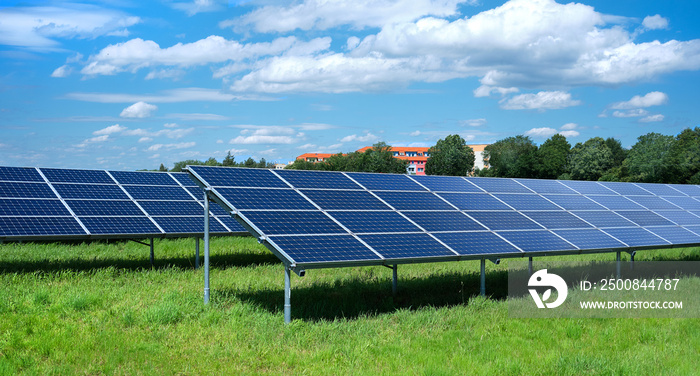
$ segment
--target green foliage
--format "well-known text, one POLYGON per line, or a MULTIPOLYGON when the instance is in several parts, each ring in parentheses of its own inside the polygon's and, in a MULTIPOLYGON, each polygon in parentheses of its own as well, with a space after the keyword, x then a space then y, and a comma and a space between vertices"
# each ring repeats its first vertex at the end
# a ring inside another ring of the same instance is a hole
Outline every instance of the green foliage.
POLYGON ((474 152, 471 148, 467 146, 466 141, 458 135, 449 135, 444 139, 439 139, 435 146, 431 147, 428 151, 430 155, 426 162, 425 171, 427 175, 465 176, 471 172, 474 166, 475 157, 474 152))
POLYGON ((484 151, 484 161, 490 165, 488 176, 501 177, 513 177, 528 178, 536 176, 536 157, 537 147, 531 139, 527 136, 517 135, 519 136, 505 138, 487 146, 484 151))
POLYGON ((569 162, 569 172, 573 180, 597 180, 609 169, 613 166, 613 154, 606 144, 604 139, 598 137, 587 140, 584 144, 577 143, 571 150, 569 162))
POLYGON ((222 162, 222 166, 229 167, 234 167, 236 164, 234 155, 230 152, 232 151, 228 151, 226 156, 223 160, 222 162))
POLYGON ((393 153, 390 145, 380 141, 364 152, 354 152, 344 155, 339 153, 321 162, 314 163, 303 160, 297 160, 286 168, 293 169, 361 172, 390 173, 404 174, 408 165, 408 161, 400 160, 393 157, 393 153))
POLYGON ((565 136, 559 134, 555 134, 543 143, 536 152, 536 163, 537 177, 544 179, 555 179, 563 174, 567 171, 568 159, 571 147, 565 136))
POLYGON ((637 143, 632 146, 624 163, 631 181, 653 183, 663 183, 669 180, 670 167, 669 162, 669 152, 674 141, 674 137, 651 132, 645 135, 640 136, 637 143))
POLYGON ((700 128, 696 127, 693 129, 687 128, 677 135, 673 144, 672 144, 668 154, 668 162, 666 165, 669 169, 668 177, 669 183, 686 183, 697 184, 698 179, 693 177, 700 173, 700 128))
POLYGON ((173 172, 180 172, 188 165, 205 165, 205 162, 198 160, 183 160, 185 161, 180 161, 175 163, 173 168, 170 170, 173 172))
POLYGON ((612 154, 612 159, 613 159, 612 163, 613 167, 617 167, 622 166, 623 162, 627 157, 629 150, 623 148, 621 143, 619 140, 612 138, 605 139, 605 144, 610 150, 612 154))
POLYGON ((161 163, 159 167, 158 171, 162 172, 166 172, 169 170, 164 166, 165 165, 161 163))

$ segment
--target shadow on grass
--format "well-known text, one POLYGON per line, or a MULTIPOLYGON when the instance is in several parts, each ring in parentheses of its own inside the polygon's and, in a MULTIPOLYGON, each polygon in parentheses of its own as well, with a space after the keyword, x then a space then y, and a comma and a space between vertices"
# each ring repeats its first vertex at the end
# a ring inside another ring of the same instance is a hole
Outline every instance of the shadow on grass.
MULTIPOLYGON (((401 309, 413 310, 428 307, 440 308, 468 304, 470 298, 480 294, 480 280, 479 273, 465 272, 443 274, 421 278, 402 280, 399 274, 398 294, 393 297, 391 278, 371 281, 356 279, 298 287, 294 287, 294 282, 297 278, 292 277, 292 318, 310 321, 331 320, 341 318, 352 319, 392 312, 401 309)), ((235 304, 236 300, 241 300, 271 312, 280 314, 283 312, 284 298, 283 288, 251 291, 243 291, 232 289, 216 289, 212 295, 214 303, 225 305, 235 304)), ((508 294, 507 271, 489 271, 486 278, 486 295, 493 299, 504 300, 508 294)))
MULTIPOLYGON (((98 259, 76 258, 77 259, 58 260, 15 261, 5 262, 0 261, 0 273, 48 273, 60 271, 86 271, 103 269, 112 267, 120 270, 133 271, 152 269, 148 258, 133 259, 103 258, 98 259)), ((225 269, 235 267, 246 267, 279 264, 280 260, 272 254, 244 253, 235 253, 237 254, 210 255, 210 268, 225 269)), ((185 269, 195 269, 195 257, 166 257, 158 258, 157 253, 153 268, 157 270, 174 268, 185 269)), ((200 255, 200 267, 203 262, 203 255, 200 255)))

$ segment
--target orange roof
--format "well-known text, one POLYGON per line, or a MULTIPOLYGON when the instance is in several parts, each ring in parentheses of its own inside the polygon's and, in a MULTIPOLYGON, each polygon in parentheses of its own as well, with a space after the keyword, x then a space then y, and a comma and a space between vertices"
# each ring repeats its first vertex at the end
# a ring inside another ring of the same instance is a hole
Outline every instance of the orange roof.
POLYGON ((402 155, 404 156, 394 156, 394 158, 403 160, 418 161, 427 161, 428 157, 424 156, 408 156, 402 155))
POLYGON ((322 159, 326 159, 334 155, 335 154, 327 153, 305 153, 299 156, 295 159, 304 159, 311 158, 322 159))
POLYGON ((488 144, 477 144, 475 145, 467 145, 470 146, 473 150, 475 152, 483 152, 486 146, 490 145, 488 144))

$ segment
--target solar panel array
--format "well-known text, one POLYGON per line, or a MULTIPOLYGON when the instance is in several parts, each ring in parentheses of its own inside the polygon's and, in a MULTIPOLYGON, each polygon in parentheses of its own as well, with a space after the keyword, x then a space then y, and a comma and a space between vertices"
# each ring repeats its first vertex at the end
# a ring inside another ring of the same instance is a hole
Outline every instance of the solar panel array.
MULTIPOLYGON (((170 173, 38 168, 0 167, 0 240, 36 240, 56 238, 87 238, 189 236, 203 233, 203 191, 184 173, 170 173)), ((217 234, 247 231, 221 208, 212 207, 211 232, 217 234)))
POLYGON ((213 198, 289 264, 307 267, 327 267, 340 265, 385 264, 478 258, 514 257, 528 255, 666 247, 700 244, 700 187, 692 185, 675 185, 518 179, 396 175, 384 174, 228 168, 189 166, 188 170, 201 185, 212 189, 213 198))

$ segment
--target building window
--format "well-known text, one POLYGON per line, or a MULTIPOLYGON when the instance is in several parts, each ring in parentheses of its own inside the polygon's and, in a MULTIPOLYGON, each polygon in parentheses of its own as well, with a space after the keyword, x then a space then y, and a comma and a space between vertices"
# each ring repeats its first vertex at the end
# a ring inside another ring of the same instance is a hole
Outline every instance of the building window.
POLYGON ((423 172, 423 168, 418 168, 417 171, 419 172, 423 172))

